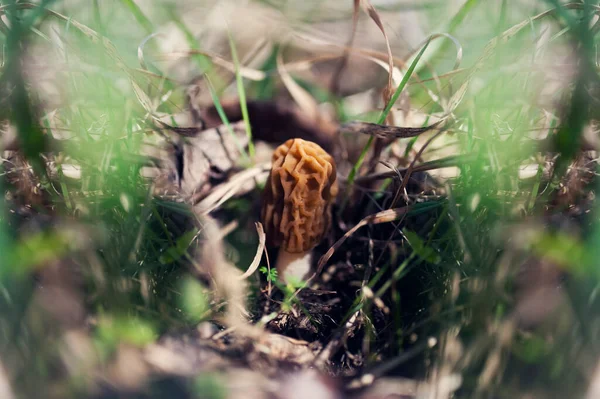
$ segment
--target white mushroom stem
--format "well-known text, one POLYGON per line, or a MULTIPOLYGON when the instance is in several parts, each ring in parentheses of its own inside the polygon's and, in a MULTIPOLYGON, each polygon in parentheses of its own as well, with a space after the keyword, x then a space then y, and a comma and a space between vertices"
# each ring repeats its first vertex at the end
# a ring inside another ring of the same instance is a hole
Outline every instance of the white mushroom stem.
POLYGON ((276 269, 280 280, 284 282, 288 282, 291 280, 296 280, 298 281, 305 280, 309 273, 311 268, 311 251, 296 253, 291 253, 282 248, 280 248, 276 265, 276 269))

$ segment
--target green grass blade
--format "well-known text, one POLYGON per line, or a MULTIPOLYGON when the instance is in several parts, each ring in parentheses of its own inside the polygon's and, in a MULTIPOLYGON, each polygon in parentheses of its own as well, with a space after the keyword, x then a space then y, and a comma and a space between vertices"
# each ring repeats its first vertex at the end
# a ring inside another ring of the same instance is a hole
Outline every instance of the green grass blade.
POLYGON ((232 56, 232 60, 235 66, 235 70, 237 87, 240 105, 245 126, 245 127, 249 142, 248 143, 249 154, 252 159, 255 153, 253 144, 252 139, 252 134, 247 105, 245 91, 243 83, 243 79, 241 73, 240 74, 239 62, 235 45, 232 38, 229 33, 229 42, 232 56))
MULTIPOLYGON (((242 146, 234 132, 230 122, 221 104, 217 94, 214 88, 210 79, 206 75, 205 78, 207 81, 211 96, 212 99, 218 114, 228 131, 235 143, 238 149, 245 159, 245 160, 250 161, 250 158, 244 147, 242 146)), ((249 144, 251 144, 251 140, 249 144)))
MULTIPOLYGON (((169 17, 170 19, 184 35, 187 43, 192 50, 200 50, 200 46, 197 39, 194 35, 181 19, 173 10, 170 9, 166 11, 169 12, 169 17)), ((211 59, 205 55, 199 54, 191 54, 191 57, 202 71, 206 74, 210 75, 214 80, 214 76, 211 75, 214 66, 211 59)), ((219 86, 219 81, 214 82, 219 86)))
POLYGON ((155 29, 152 23, 139 7, 133 0, 121 0, 124 5, 131 11, 135 18, 148 34, 153 33, 155 29))
POLYGON ((430 43, 430 39, 429 38, 420 51, 411 64, 407 71, 404 75, 398 87, 382 113, 379 118, 377 122, 379 124, 383 124, 392 108, 399 97, 404 88, 408 82, 419 61, 428 47, 430 43))
MULTIPOLYGON (((409 67, 407 71, 404 75, 398 87, 392 97, 379 117, 377 121, 378 124, 383 124, 392 108, 406 85, 422 56, 429 45, 431 39, 429 39, 422 48, 409 67)), ((362 151, 357 161, 350 172, 348 179, 348 185, 352 186, 357 173, 362 165, 375 137, 371 136, 362 151)))
POLYGON ((474 7, 480 0, 467 0, 460 8, 454 16, 449 23, 448 28, 448 33, 452 34, 463 22, 466 17, 467 17, 474 7))

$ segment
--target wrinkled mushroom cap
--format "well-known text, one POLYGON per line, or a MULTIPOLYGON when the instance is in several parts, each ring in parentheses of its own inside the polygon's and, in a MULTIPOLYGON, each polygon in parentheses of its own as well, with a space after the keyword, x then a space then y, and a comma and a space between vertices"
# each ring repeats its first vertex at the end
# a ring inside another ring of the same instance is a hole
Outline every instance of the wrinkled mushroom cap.
POLYGON ((295 253, 308 251, 318 244, 331 225, 331 205, 338 191, 335 162, 332 157, 317 144, 300 139, 290 139, 276 149, 272 158, 272 168, 265 188, 262 209, 262 219, 269 245, 280 246, 288 252, 295 253))

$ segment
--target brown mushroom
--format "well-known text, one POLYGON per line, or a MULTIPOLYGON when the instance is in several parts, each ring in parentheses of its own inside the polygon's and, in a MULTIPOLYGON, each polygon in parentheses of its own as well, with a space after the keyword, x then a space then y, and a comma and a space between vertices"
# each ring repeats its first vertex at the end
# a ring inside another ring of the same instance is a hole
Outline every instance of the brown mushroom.
POLYGON ((268 244, 280 247, 276 267, 280 279, 287 282, 292 276, 298 279, 304 278, 310 270, 310 253, 327 232, 331 224, 331 205, 337 194, 336 167, 333 157, 315 143, 296 138, 287 141, 276 149, 272 158, 272 168, 265 187, 262 210, 262 217, 268 244))

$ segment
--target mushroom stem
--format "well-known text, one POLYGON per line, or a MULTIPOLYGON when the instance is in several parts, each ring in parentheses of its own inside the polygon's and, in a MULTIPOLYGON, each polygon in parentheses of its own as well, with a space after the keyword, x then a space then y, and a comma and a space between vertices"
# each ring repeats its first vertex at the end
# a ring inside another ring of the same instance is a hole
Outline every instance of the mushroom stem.
POLYGON ((308 275, 310 271, 311 251, 309 251, 294 253, 289 252, 282 248, 280 248, 276 265, 276 269, 280 280, 287 283, 291 280, 303 280, 308 275))

